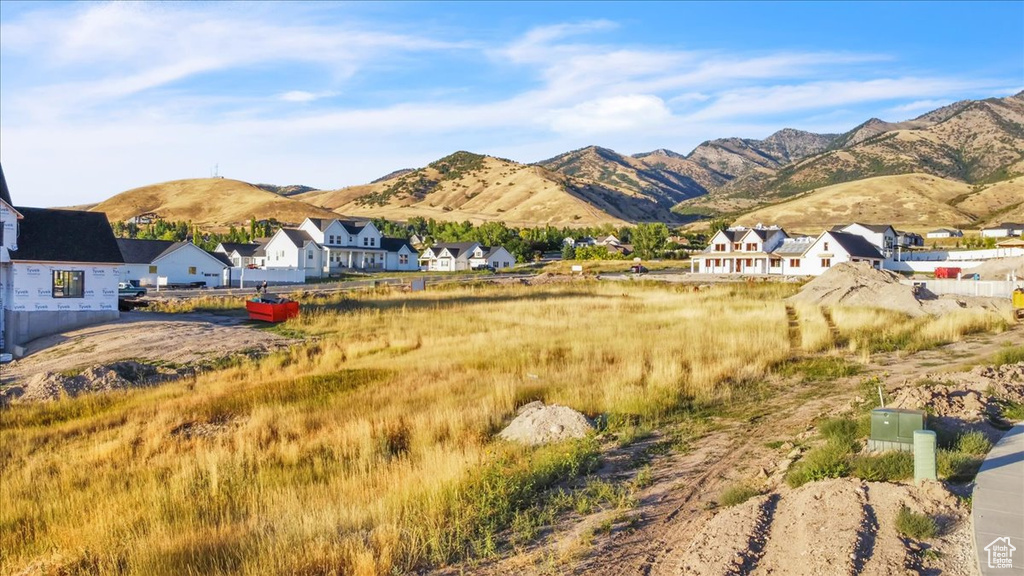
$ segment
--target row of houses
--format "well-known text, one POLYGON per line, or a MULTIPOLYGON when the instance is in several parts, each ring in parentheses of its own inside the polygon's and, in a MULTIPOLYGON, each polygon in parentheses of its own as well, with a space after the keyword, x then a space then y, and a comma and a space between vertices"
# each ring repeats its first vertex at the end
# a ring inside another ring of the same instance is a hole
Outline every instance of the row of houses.
MULTIPOLYGON (((1008 238, 1021 237, 1024 233, 1024 224, 1009 222, 1004 222, 999 224, 981 229, 979 233, 982 238, 1008 238)), ((926 234, 929 239, 960 238, 964 236, 962 231, 958 229, 952 229, 940 228, 929 232, 926 234)))
POLYGON ((735 227, 719 231, 713 236, 706 249, 692 256, 693 272, 713 274, 767 274, 790 275, 820 275, 836 264, 844 262, 866 262, 877 268, 881 268, 887 253, 891 254, 898 244, 896 231, 890 227, 866 225, 857 223, 823 232, 817 236, 791 236, 778 226, 735 227))

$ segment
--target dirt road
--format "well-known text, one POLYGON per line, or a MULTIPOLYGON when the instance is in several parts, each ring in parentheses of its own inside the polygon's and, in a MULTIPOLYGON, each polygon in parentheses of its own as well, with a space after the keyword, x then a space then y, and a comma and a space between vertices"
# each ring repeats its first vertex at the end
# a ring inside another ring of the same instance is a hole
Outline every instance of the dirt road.
POLYGON ((0 385, 17 384, 35 375, 48 372, 63 373, 97 365, 129 360, 166 365, 187 365, 205 361, 214 361, 236 353, 262 354, 288 346, 292 340, 252 325, 242 316, 206 314, 166 314, 147 312, 124 312, 117 321, 41 338, 29 343, 25 357, 4 366, 0 374, 0 385))

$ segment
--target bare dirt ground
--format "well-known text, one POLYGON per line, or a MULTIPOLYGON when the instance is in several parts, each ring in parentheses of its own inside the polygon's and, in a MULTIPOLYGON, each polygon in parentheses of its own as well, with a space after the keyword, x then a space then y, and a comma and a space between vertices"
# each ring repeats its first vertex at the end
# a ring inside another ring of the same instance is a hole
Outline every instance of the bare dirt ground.
POLYGON ((194 367, 238 354, 257 356, 286 347, 294 341, 274 333, 249 325, 244 317, 238 316, 195 313, 189 314, 167 314, 147 312, 124 312, 118 321, 71 331, 38 339, 28 344, 25 357, 4 366, 0 374, 0 387, 22 386, 43 375, 73 375, 100 366, 107 366, 129 360, 139 363, 161 367, 194 367))
POLYGON ((907 356, 892 354, 875 356, 863 374, 826 383, 785 384, 761 411, 744 420, 725 421, 694 443, 691 450, 656 457, 651 465, 652 483, 638 494, 638 505, 627 513, 608 511, 567 520, 534 547, 494 561, 439 571, 443 574, 574 574, 601 575, 754 574, 793 575, 818 574, 977 574, 969 510, 940 483, 916 487, 911 484, 866 483, 852 478, 812 483, 792 491, 783 481, 784 474, 801 452, 801 445, 816 434, 812 423, 818 418, 843 414, 863 400, 865 378, 877 378, 891 395, 941 372, 954 372, 970 364, 982 363, 1006 345, 1024 342, 1024 325, 1000 334, 971 336, 961 342, 907 356), (943 533, 931 543, 936 554, 925 555, 926 546, 898 536, 892 524, 896 511, 902 505, 940 517, 943 533), (726 489, 737 484, 751 485, 764 495, 733 508, 721 508, 717 501, 726 489))

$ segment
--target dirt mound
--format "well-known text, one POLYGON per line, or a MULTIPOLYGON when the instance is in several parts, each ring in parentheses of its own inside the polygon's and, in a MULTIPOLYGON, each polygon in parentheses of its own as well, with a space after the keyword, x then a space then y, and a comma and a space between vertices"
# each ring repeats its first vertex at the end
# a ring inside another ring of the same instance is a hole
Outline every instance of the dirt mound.
MULTIPOLYGON (((883 483, 866 483, 858 480, 838 479, 808 484, 800 488, 760 497, 720 512, 706 524, 689 545, 682 564, 682 573, 691 575, 730 574, 814 575, 855 574, 898 574, 921 565, 920 545, 902 538, 895 530, 895 518, 902 505, 941 520, 942 535, 930 543, 940 554, 946 550, 959 550, 962 539, 971 537, 967 509, 939 483, 927 483, 921 487, 883 483)), ((942 553, 928 565, 944 573, 969 574, 973 557, 942 553)))
POLYGON ((927 374, 924 379, 914 382, 907 382, 891 392, 890 406, 896 408, 922 409, 928 411, 930 422, 943 430, 958 431, 969 429, 981 429, 994 439, 1002 433, 990 426, 989 420, 998 416, 999 412, 995 399, 1004 399, 1016 402, 1024 402, 1024 362, 996 367, 976 367, 968 372, 941 373, 927 374))
POLYGON ((497 436, 503 439, 530 445, 536 445, 584 437, 594 429, 594 424, 580 412, 564 406, 554 405, 546 406, 539 400, 525 405, 518 410, 516 418, 497 436))
POLYGON ((979 274, 982 280, 1006 280, 1008 275, 1015 274, 1018 279, 1024 281, 1024 256, 991 259, 978 266, 964 270, 964 275, 979 274))
POLYGON ((915 295, 912 286, 901 283, 901 277, 893 272, 875 269, 870 264, 858 262, 838 264, 808 283, 795 295, 789 298, 790 301, 807 303, 825 306, 853 306, 882 307, 895 310, 914 316, 922 315, 928 313, 915 295))
POLYGON ((8 388, 8 400, 18 402, 32 402, 54 400, 64 397, 73 397, 85 393, 110 391, 152 385, 178 374, 164 374, 153 366, 133 361, 125 361, 106 365, 93 366, 80 372, 74 371, 60 373, 54 372, 45 372, 29 378, 23 386, 8 388))

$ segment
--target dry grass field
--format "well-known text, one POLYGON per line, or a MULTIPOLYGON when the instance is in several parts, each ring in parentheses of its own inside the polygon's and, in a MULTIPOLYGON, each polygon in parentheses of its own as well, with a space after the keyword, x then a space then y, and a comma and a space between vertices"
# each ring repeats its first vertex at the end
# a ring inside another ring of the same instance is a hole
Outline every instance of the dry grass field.
POLYGON ((0 573, 85 574, 392 574, 490 556, 527 542, 558 515, 595 505, 629 506, 630 485, 610 485, 589 476, 607 448, 607 433, 654 428, 730 405, 800 352, 791 344, 821 351, 837 346, 854 353, 932 346, 971 332, 1003 329, 1007 320, 992 314, 966 313, 925 320, 869 310, 832 310, 837 332, 829 331, 820 310, 800 308, 809 328, 803 342, 791 343, 783 298, 797 289, 790 284, 728 285, 701 291, 642 283, 610 284, 584 282, 537 286, 468 286, 415 293, 380 292, 305 301, 303 316, 275 329, 307 341, 286 351, 160 387, 7 408, 0 417, 0 573), (596 438, 536 449, 508 445, 493 438, 521 404, 537 399, 567 405, 607 422, 596 438))

